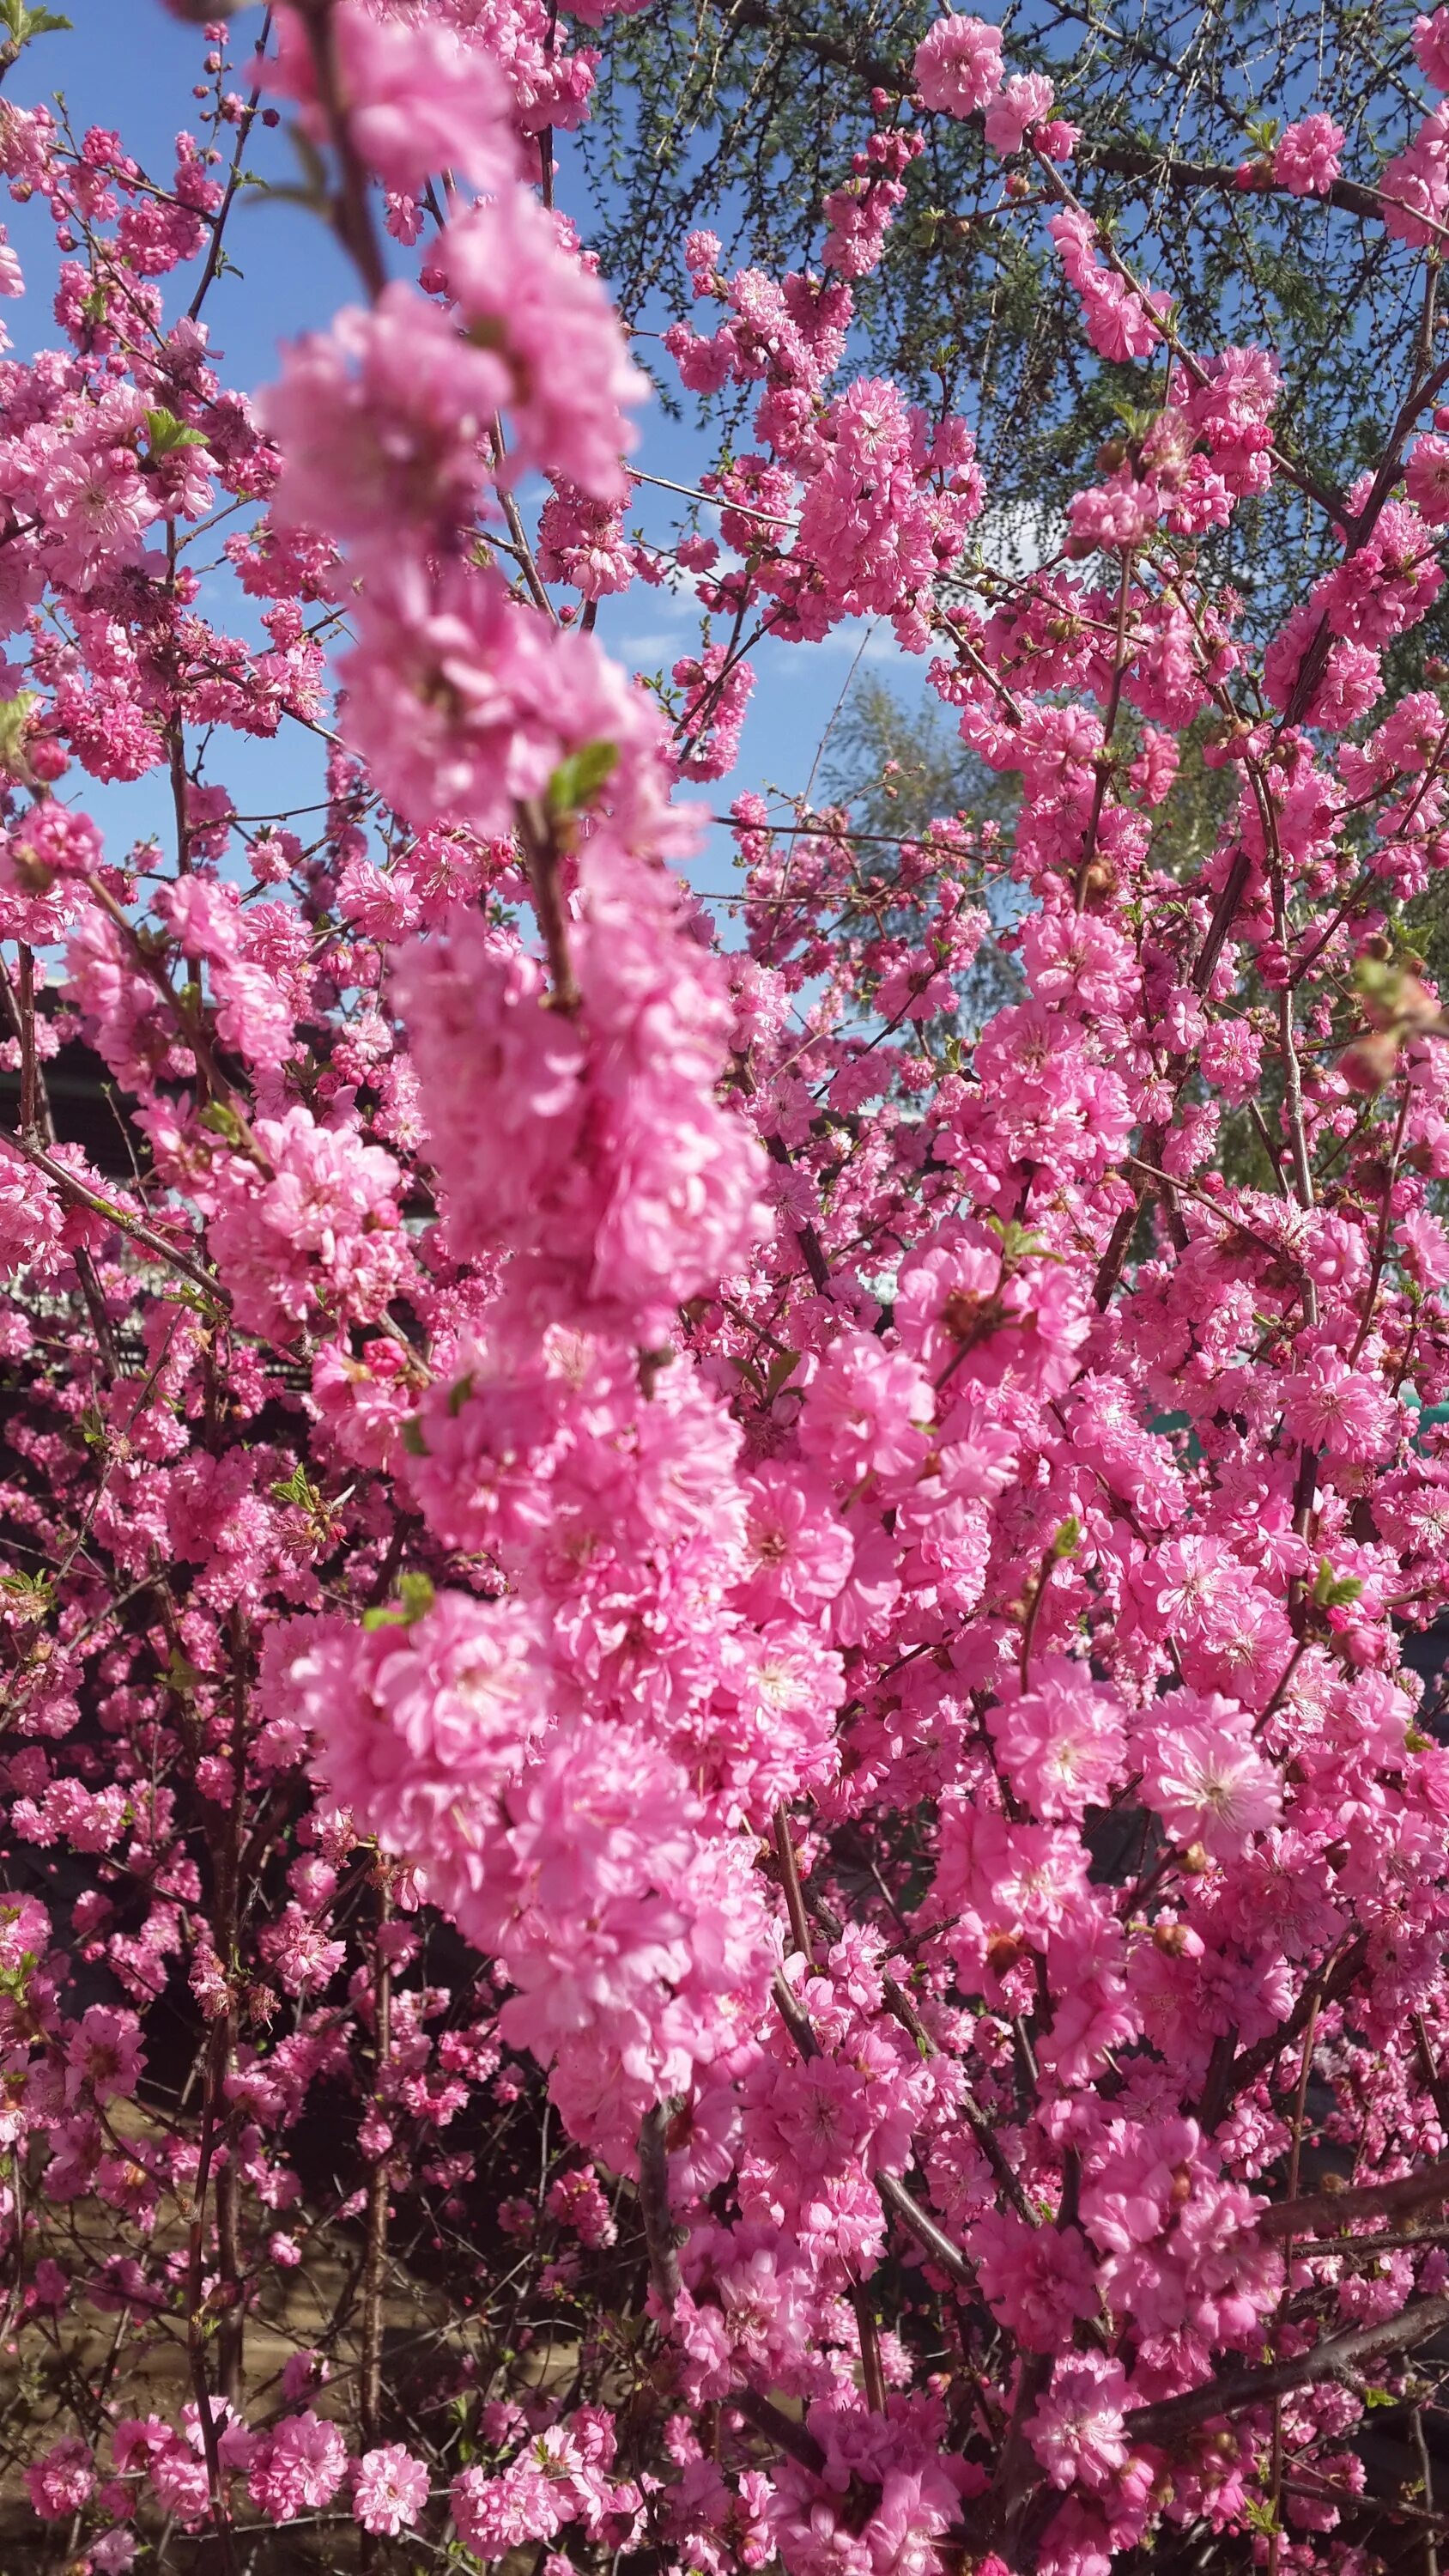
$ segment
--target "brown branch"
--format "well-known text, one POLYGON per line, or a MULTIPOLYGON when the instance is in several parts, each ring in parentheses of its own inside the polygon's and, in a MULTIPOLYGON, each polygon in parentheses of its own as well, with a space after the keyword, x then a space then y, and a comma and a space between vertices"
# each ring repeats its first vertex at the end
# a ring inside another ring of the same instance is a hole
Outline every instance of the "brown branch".
POLYGON ((44 1173, 62 1192, 108 1220, 129 1237, 190 1280, 219 1305, 230 1306, 230 1295, 218 1280, 137 1219, 95 1191, 45 1151, 25 1141, 11 1129, 0 1130, 0 1143, 44 1173))
POLYGON ((671 2100, 654 2104, 642 2121, 638 2143, 638 2194, 653 2285, 666 2310, 672 2312, 681 2287, 677 2237, 670 2207, 667 2160, 667 2130, 676 2106, 671 2100))
POLYGON ((1449 2157, 1415 2173, 1386 2183, 1312 2195, 1279 2203, 1260 2214, 1257 2231, 1264 2236, 1310 2236, 1341 2228, 1361 2218, 1391 2217, 1438 2202, 1449 2202, 1449 2157))
POLYGON ((1132 2443, 1169 2444, 1174 2436, 1246 2408, 1269 2404, 1277 2396, 1331 2379, 1350 2384, 1356 2365, 1372 2358, 1408 2351, 1449 2325, 1449 2294, 1415 2302, 1397 2316, 1352 2332, 1325 2339, 1305 2353, 1259 2369, 1225 2374, 1197 2389, 1132 2410, 1124 2419, 1132 2443))

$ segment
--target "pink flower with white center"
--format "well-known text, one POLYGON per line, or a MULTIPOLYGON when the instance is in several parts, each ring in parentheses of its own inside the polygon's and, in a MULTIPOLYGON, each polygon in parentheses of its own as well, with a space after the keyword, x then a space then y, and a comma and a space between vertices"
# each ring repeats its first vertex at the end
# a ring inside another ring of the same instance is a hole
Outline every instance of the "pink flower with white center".
POLYGON ((834 1735, 836 1713, 846 1695, 842 1662, 810 1630, 782 1618, 734 1639, 720 1679, 719 1710, 710 1727, 718 1747, 726 1794, 760 1828, 766 1827, 773 1807, 833 1778, 839 1761, 834 1735))
POLYGON ((649 384, 629 358, 620 323, 599 281, 561 241, 558 223, 524 190, 512 190, 449 226, 440 243, 441 261, 470 339, 498 356, 508 373, 512 453, 499 472, 510 481, 530 467, 564 476, 592 501, 619 502, 631 489, 621 460, 638 435, 625 410, 645 399, 649 384))
POLYGON ((1160 1548, 1141 1570, 1140 1589, 1155 1616, 1172 1634, 1195 1630, 1204 1619, 1218 1613, 1245 1590, 1244 1571, 1224 1541, 1191 1535, 1160 1548))
POLYGON ((1254 1836, 1278 1823, 1283 1801, 1278 1776, 1253 1747, 1246 1711, 1215 1695, 1200 1699, 1191 1693, 1174 1693, 1156 1703, 1143 1733, 1149 1747, 1141 1796, 1181 1844, 1200 1843, 1216 1859, 1234 1859, 1248 1852, 1254 1836))
POLYGON ((119 443, 111 447, 73 450, 52 464, 46 481, 46 516, 55 538, 52 560, 56 577, 77 591, 89 591, 103 573, 119 563, 134 564, 141 555, 143 531, 159 516, 159 503, 132 447, 119 443))
POLYGON ((1339 159, 1346 133, 1327 114, 1316 113, 1286 127, 1274 150, 1272 169, 1274 181, 1296 196, 1326 195, 1339 174, 1339 159))
POLYGON ((1059 1658, 1039 1660, 1033 1671, 1031 1689, 1005 1698, 987 1714, 1001 1763, 1018 1795, 1044 1820, 1080 1818, 1088 1806, 1105 1804, 1122 1763, 1126 1735, 1120 1704, 1093 1686, 1088 1671, 1059 1658))
POLYGON ((1092 2351, 1062 2356, 1055 2363, 1050 2386, 1026 2425, 1027 2437, 1053 2485, 1064 2490, 1079 2482, 1100 2493, 1128 2459, 1125 2414, 1129 2399, 1127 2377, 1121 2363, 1102 2353, 1092 2351))
POLYGON ((480 2469, 466 2469, 453 2481, 449 2494, 454 2524, 465 2547, 490 2563, 527 2543, 549 2539, 565 2518, 556 2486, 535 2462, 524 2454, 499 2476, 490 2476, 480 2469))
POLYGON ((1383 1386, 1361 1369, 1354 1369, 1335 1350, 1319 1349, 1305 1368, 1284 1381, 1283 1420, 1288 1433, 1307 1447, 1347 1461, 1365 1462, 1380 1459, 1395 1445, 1402 1427, 1402 1410, 1383 1386))
POLYGON ((1086 913, 1039 913, 1027 926, 1023 939, 1023 955, 1033 994, 1044 1002, 1075 1004, 1080 1010, 1094 1014, 1120 1010, 1130 997, 1141 971, 1135 950, 1123 931, 1086 913))
POLYGON ((389 2444, 367 2451, 352 2468, 353 2508, 355 2517, 365 2531, 393 2537, 415 2524, 428 2498, 429 2480, 426 2466, 401 2445, 389 2444))
POLYGON ((1002 77, 1002 37, 999 29, 971 16, 949 15, 937 21, 915 52, 913 84, 924 105, 962 119, 988 106, 1000 89, 1002 77))

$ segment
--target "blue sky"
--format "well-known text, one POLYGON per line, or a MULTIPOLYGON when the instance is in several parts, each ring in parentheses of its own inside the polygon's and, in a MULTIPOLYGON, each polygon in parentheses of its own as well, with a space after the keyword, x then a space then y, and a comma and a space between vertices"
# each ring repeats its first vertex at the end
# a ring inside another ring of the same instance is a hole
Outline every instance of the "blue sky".
MULTIPOLYGON (((67 0, 73 31, 37 39, 10 76, 6 94, 24 106, 62 94, 76 132, 96 124, 119 130, 125 147, 158 179, 170 179, 176 131, 188 120, 206 46, 200 30, 178 24, 153 0, 67 0)), ((224 381, 251 391, 275 374, 278 342, 321 324, 356 293, 351 272, 317 218, 290 204, 253 197, 238 204, 227 237, 242 276, 221 279, 206 310, 224 381)), ((853 672, 864 664, 902 666, 888 628, 871 633, 857 626, 810 648, 767 643, 757 657, 758 678, 738 770, 718 789, 692 788, 688 795, 717 801, 743 788, 802 790, 853 672)), ((254 745, 232 735, 217 745, 210 767, 248 814, 317 794, 316 747, 293 727, 286 745, 254 745)), ((629 666, 658 670, 698 640, 698 618, 691 602, 638 585, 620 600, 603 603, 598 630, 608 650, 629 666)), ((9 210, 9 228, 32 282, 27 300, 4 314, 21 355, 56 339, 48 302, 56 255, 44 207, 9 210)), ((85 800, 115 853, 148 829, 167 830, 170 801, 159 773, 129 788, 89 785, 85 800)), ((634 462, 648 472, 692 484, 712 457, 709 439, 690 422, 670 421, 656 402, 646 409, 634 462)), ((247 165, 276 180, 296 175, 287 136, 256 127, 247 165)), ((660 539, 689 507, 653 490, 642 492, 630 521, 660 539)), ((731 882, 730 841, 716 833, 693 873, 712 892, 731 882)), ((240 89, 260 13, 249 8, 232 22, 230 48, 240 89)), ((582 191, 571 194, 565 141, 559 201, 584 220, 582 191)), ((235 623, 233 602, 209 602, 235 623)), ((915 692, 922 666, 916 662, 908 678, 915 692)))

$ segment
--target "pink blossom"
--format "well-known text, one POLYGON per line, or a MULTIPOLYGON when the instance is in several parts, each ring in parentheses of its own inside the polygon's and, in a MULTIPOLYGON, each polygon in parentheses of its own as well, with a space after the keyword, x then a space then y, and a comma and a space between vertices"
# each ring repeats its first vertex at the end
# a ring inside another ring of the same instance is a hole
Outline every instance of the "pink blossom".
POLYGON ((352 2468, 354 2514, 364 2530, 393 2537, 414 2525, 427 2500, 429 2482, 426 2467, 401 2445, 391 2444, 365 2452, 352 2468))
POLYGON ((1053 2486, 1069 2489, 1079 2478, 1091 2489, 1102 2490, 1128 2458, 1123 2419, 1128 2398, 1127 2377, 1120 2363, 1100 2353, 1087 2352, 1056 2360, 1048 2394, 1040 2401, 1027 2426, 1027 2435, 1053 2486))
POLYGON ((1244 1711, 1215 1696, 1200 1701, 1189 1694, 1171 1695, 1159 1704, 1161 1715, 1143 1790, 1145 1801, 1162 1817, 1169 1831, 1184 1843, 1199 1842, 1214 1857, 1234 1858, 1248 1851, 1254 1834, 1276 1824, 1282 1802, 1276 1774, 1253 1747, 1244 1711))
MULTIPOLYGON (((390 188, 407 191, 423 185, 431 174, 449 169, 481 186, 494 187, 512 177, 516 158, 509 135, 510 94, 498 64, 482 47, 465 43, 449 25, 378 20, 353 0, 343 0, 332 25, 348 122, 357 150, 390 188)), ((315 65, 304 24, 290 8, 279 13, 278 60, 263 67, 266 87, 309 103, 316 98, 315 65)))
POLYGON ((1001 1761, 1018 1795, 1044 1819, 1080 1817, 1089 1804, 1105 1804, 1122 1760, 1125 1740, 1122 1716, 1112 1701, 1094 1690, 1080 1668, 1055 1660, 1034 1670, 1031 1688, 1002 1701, 990 1713, 989 1722, 1001 1761))
POLYGON ((1367 1375, 1351 1369, 1337 1354, 1320 1348, 1305 1369, 1294 1373, 1284 1384, 1284 1423, 1290 1434, 1312 1448, 1322 1447, 1346 1459, 1364 1460, 1382 1456, 1395 1442, 1401 1425, 1398 1411, 1385 1391, 1367 1375))
POLYGON ((284 2418, 259 2446, 248 2476, 248 2492, 253 2503, 277 2522, 293 2520, 305 2507, 316 2511, 328 2504, 343 2482, 347 2465, 346 2447, 340 2431, 308 2409, 299 2415, 284 2418))
POLYGON ((522 191, 509 191, 449 226, 443 245, 444 266, 468 336, 479 349, 495 353, 509 377, 508 409, 513 433, 512 462, 502 469, 510 480, 530 466, 565 476, 589 499, 606 502, 623 500, 629 487, 620 459, 634 444, 635 432, 624 413, 645 396, 647 382, 630 361, 619 325, 596 278, 562 242, 556 223, 522 191))
POLYGON ((1001 35, 998 29, 973 17, 949 15, 937 20, 915 52, 913 80, 924 106, 963 118, 989 105, 999 90, 1002 78, 1001 35))
POLYGON ((1053 100, 1053 89, 1050 81, 1044 74, 1025 74, 1008 79, 986 112, 985 137, 989 146, 1005 159, 1019 152, 1028 129, 1043 124, 1049 119, 1053 100))
POLYGON ((1033 2228, 1012 2212, 992 2212, 978 2218, 968 2232, 968 2244, 984 2295, 993 2312, 1030 2350, 1047 2352, 1057 2348, 1063 2319, 1086 2317, 1094 2312, 1097 2302, 1092 2260, 1079 2230, 1043 2225, 1033 2228))
POLYGON ((1421 15, 1415 19, 1411 33, 1412 46, 1421 71, 1434 87, 1443 90, 1449 89, 1449 11, 1442 7, 1427 15, 1421 15))
POLYGON ((1286 127, 1274 149, 1272 169, 1275 182, 1297 196, 1326 195, 1339 172, 1339 156, 1345 140, 1344 131, 1328 116, 1319 112, 1286 127))
POLYGON ((52 2446, 43 2457, 25 2471, 25 2482, 34 2511, 46 2520, 61 2520, 83 2509, 95 2485, 94 2466, 88 2445, 77 2436, 67 2436, 52 2446))

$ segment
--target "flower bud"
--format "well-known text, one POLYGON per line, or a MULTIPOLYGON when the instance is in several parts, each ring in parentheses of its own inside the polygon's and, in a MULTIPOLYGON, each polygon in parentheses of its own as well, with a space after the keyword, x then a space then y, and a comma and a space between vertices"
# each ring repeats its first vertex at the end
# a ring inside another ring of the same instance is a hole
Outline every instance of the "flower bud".
POLYGON ((1381 1089, 1392 1076, 1398 1056, 1399 1041, 1392 1029, 1370 1033, 1354 1043, 1338 1060, 1338 1072, 1351 1090, 1362 1096, 1369 1096, 1381 1089))

